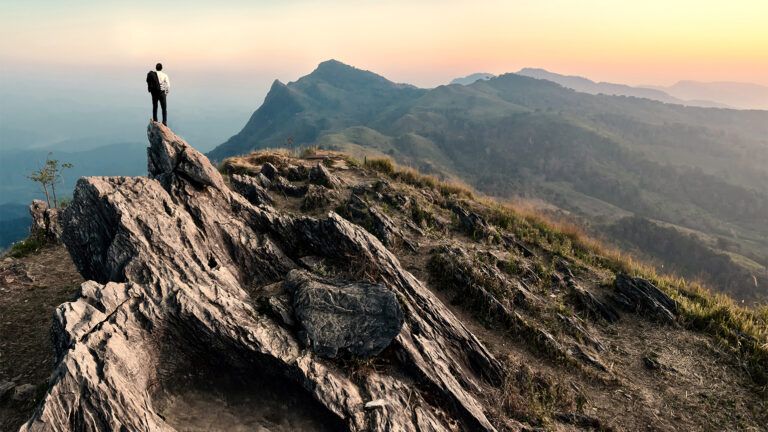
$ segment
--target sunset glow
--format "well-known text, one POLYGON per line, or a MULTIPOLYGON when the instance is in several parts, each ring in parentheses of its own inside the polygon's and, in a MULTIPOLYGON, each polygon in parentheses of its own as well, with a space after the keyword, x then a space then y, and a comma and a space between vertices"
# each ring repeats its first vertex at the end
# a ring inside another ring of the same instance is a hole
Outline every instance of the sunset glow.
POLYGON ((759 0, 734 2, 650 0, 638 4, 610 1, 425 1, 355 2, 351 1, 225 2, 67 2, 49 1, 5 3, 0 23, 0 61, 9 68, 45 65, 50 68, 80 66, 104 68, 143 67, 160 59, 178 68, 256 71, 296 78, 324 59, 335 58, 359 67, 378 71, 393 79, 427 86, 439 84, 455 76, 480 71, 500 73, 527 67, 541 67, 563 73, 583 75, 594 79, 639 84, 668 84, 680 79, 746 81, 768 84, 768 2, 759 0))

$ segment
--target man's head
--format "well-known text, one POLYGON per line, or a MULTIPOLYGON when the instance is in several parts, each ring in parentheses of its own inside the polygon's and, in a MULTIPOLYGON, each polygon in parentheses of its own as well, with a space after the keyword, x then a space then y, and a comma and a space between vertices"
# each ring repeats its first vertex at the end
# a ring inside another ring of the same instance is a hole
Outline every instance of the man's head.
POLYGON ((158 71, 162 71, 163 67, 161 63, 157 63, 156 66, 156 70, 158 71))

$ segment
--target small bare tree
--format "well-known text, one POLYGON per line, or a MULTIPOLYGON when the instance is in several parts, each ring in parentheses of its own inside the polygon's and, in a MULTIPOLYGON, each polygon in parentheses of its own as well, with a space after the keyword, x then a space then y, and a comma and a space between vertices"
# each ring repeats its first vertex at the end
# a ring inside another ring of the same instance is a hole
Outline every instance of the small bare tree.
POLYGON ((50 151, 43 166, 38 170, 32 172, 28 177, 31 180, 40 184, 46 197, 46 201, 50 209, 51 208, 57 208, 59 204, 57 198, 55 188, 62 178, 61 174, 64 169, 72 168, 72 163, 61 163, 61 165, 57 159, 51 159, 52 154, 50 151), (53 206, 51 206, 51 194, 53 199, 53 206))

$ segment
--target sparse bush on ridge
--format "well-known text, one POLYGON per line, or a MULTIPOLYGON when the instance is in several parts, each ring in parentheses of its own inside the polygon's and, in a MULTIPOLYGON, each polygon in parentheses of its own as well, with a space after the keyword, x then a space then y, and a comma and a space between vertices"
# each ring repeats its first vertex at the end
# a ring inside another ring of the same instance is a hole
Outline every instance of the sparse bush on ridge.
POLYGON ((30 237, 15 243, 11 245, 10 249, 8 251, 7 255, 16 258, 21 258, 29 255, 35 253, 45 246, 45 242, 38 238, 30 236, 30 237))

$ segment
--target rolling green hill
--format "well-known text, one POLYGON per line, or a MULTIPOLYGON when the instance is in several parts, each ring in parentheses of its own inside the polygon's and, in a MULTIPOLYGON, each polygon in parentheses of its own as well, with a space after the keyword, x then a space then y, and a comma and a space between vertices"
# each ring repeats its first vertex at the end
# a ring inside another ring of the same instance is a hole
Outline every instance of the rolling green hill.
POLYGON ((387 155, 399 162, 439 176, 462 179, 484 193, 500 197, 542 198, 607 237, 627 231, 616 227, 648 228, 625 218, 636 216, 659 228, 672 229, 719 258, 702 260, 700 269, 692 266, 684 248, 652 247, 629 235, 618 241, 647 256, 669 262, 683 275, 703 278, 715 287, 748 301, 768 298, 768 162, 768 112, 686 107, 639 98, 579 93, 548 81, 508 73, 469 85, 447 85, 428 90, 391 82, 382 77, 332 60, 322 63, 310 74, 286 85, 276 81, 261 107, 254 113, 242 131, 208 154, 215 160, 261 148, 318 145, 359 155, 387 155), (724 284, 721 274, 739 274, 724 284))

